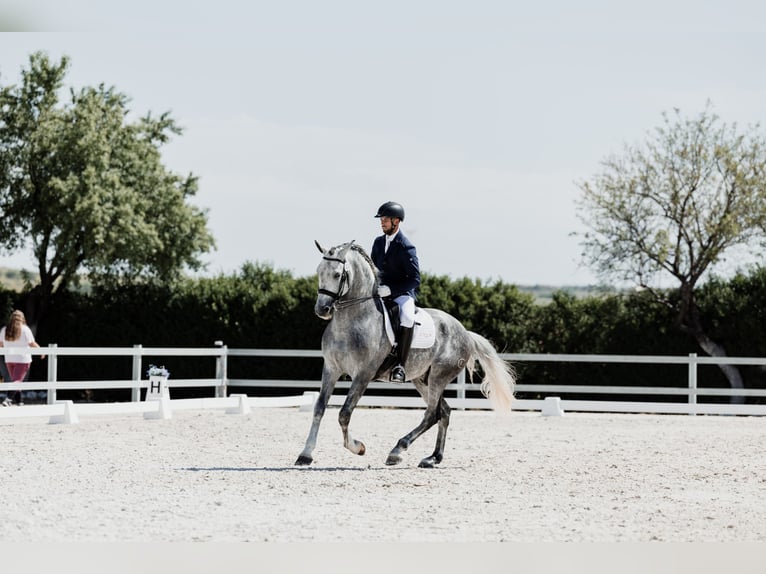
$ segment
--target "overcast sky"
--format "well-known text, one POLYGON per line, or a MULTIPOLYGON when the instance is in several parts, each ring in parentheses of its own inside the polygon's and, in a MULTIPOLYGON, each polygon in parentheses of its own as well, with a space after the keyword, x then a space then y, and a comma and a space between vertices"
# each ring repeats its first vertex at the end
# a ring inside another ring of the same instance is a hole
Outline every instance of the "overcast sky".
MULTIPOLYGON (((724 121, 746 126, 766 119, 766 78, 763 74, 765 3, 730 0, 558 1, 401 1, 165 2, 135 0, 110 6, 109 2, 27 0, 22 7, 0 3, 4 29, 42 30, 46 32, 0 34, 0 85, 15 84, 32 51, 44 50, 53 58, 71 57, 68 85, 77 88, 105 83, 130 96, 135 114, 170 112, 186 131, 163 150, 166 164, 174 171, 199 175, 200 191, 194 202, 209 210, 209 224, 219 247, 207 258, 209 274, 236 272, 246 260, 269 263, 300 276, 312 274, 319 260, 312 240, 328 246, 354 239, 368 249, 380 229, 373 216, 381 203, 395 199, 407 209, 403 230, 417 245, 423 272, 523 284, 582 285, 598 281, 580 262, 577 232, 582 230, 573 205, 580 192, 575 182, 591 178, 605 157, 641 140, 662 121, 661 112, 679 108, 687 115, 698 115, 709 99, 724 121)), ((0 254, 0 266, 34 268, 30 256, 0 254)))

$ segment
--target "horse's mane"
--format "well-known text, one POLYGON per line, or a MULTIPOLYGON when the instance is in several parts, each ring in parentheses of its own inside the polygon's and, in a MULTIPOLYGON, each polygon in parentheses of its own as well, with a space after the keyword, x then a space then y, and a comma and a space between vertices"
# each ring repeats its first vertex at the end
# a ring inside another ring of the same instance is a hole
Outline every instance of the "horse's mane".
POLYGON ((371 258, 367 253, 365 249, 360 245, 355 243, 351 243, 350 248, 360 254, 363 258, 370 266, 374 270, 377 272, 377 268, 371 258))
POLYGON ((352 250, 359 254, 370 267, 372 269, 376 284, 379 279, 379 272, 377 268, 371 258, 366 251, 362 246, 352 242, 350 245, 351 250, 352 250))

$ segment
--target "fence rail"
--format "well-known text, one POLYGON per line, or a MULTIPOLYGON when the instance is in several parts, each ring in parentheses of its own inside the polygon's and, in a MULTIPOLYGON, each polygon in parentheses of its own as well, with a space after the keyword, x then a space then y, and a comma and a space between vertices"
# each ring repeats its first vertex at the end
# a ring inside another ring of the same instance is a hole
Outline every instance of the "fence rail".
MULTIPOLYGON (((131 388, 131 402, 139 402, 141 389, 146 387, 147 381, 142 375, 142 359, 153 356, 172 357, 211 357, 215 362, 215 377, 188 379, 170 378, 168 387, 212 387, 217 398, 229 397, 229 388, 255 388, 320 389, 320 380, 228 379, 228 361, 232 358, 262 357, 321 358, 321 350, 264 349, 231 349, 218 341, 214 347, 198 348, 146 347, 139 345, 131 347, 58 347, 55 343, 43 348, 23 349, 0 348, 0 355, 24 353, 48 356, 47 380, 21 383, 3 383, 0 390, 46 390, 48 404, 57 403, 57 390, 131 388), (105 357, 133 357, 130 379, 112 380, 58 381, 59 357, 105 357)), ((601 400, 562 400, 561 405, 565 410, 662 413, 766 415, 766 405, 746 404, 720 404, 698 403, 700 396, 731 397, 766 397, 765 389, 697 388, 697 370, 699 365, 751 365, 766 366, 766 358, 746 357, 725 357, 673 356, 538 354, 502 353, 500 358, 513 362, 660 364, 687 365, 687 378, 676 387, 629 386, 517 384, 517 393, 533 392, 542 395, 543 399, 519 399, 514 402, 514 410, 541 410, 545 397, 576 394, 610 395, 687 396, 687 402, 644 402, 601 400)), ((372 382, 361 405, 417 407, 424 403, 416 396, 375 396, 375 390, 414 389, 411 384, 401 385, 383 382, 372 382)), ((467 383, 463 372, 458 379, 447 387, 450 404, 457 408, 490 408, 487 399, 467 397, 467 391, 477 391, 479 386, 467 383)), ((341 380, 335 387, 341 390, 349 388, 350 382, 341 380)), ((339 404, 343 397, 334 396, 330 404, 339 404)))

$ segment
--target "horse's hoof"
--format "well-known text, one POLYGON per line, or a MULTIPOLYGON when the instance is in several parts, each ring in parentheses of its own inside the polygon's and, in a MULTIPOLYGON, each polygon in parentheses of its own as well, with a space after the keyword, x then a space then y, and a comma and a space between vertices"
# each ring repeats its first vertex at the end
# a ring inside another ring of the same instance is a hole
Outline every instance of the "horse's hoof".
POLYGON ((434 467, 442 461, 435 457, 431 456, 424 459, 418 464, 419 468, 436 468, 434 467))
POLYGON ((297 466, 307 466, 311 464, 313 460, 312 457, 307 456, 303 455, 300 455, 296 461, 295 464, 297 466))
POLYGON ((357 453, 360 456, 364 455, 366 452, 366 448, 364 444, 360 442, 359 445, 359 449, 357 453))
POLYGON ((392 453, 390 454, 389 454, 385 462, 386 465, 395 465, 401 463, 403 459, 402 459, 401 455, 392 453))

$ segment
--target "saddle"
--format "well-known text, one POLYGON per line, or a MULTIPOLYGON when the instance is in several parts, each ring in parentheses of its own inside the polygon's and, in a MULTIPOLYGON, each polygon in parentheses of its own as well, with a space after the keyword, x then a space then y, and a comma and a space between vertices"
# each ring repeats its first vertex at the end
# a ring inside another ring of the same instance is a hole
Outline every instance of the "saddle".
POLYGON ((388 313, 392 328, 395 334, 397 333, 400 325, 400 307, 394 300, 379 298, 375 298, 375 302, 379 312, 382 313, 388 313))
MULTIPOLYGON (((375 376, 375 380, 388 380, 382 376, 396 364, 397 358, 395 335, 399 331, 400 323, 400 309, 396 301, 376 298, 375 303, 382 320, 391 345, 390 351, 378 369, 375 376)), ((421 309, 416 308, 415 330, 411 348, 429 348, 435 343, 435 331, 433 319, 429 314, 421 309)))

